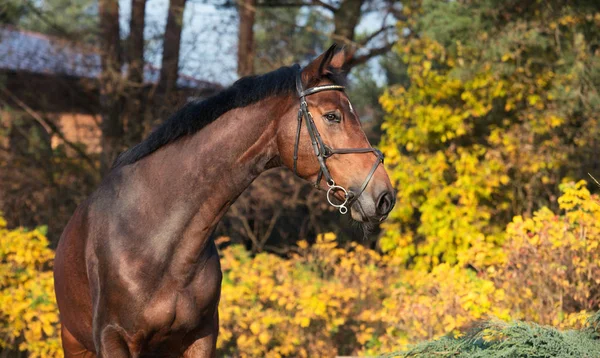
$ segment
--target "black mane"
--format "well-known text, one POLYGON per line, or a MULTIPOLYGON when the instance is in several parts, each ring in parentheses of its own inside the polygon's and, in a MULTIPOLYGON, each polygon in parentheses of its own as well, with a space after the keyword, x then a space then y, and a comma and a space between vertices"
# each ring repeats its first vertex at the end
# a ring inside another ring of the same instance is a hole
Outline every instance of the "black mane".
POLYGON ((149 155, 161 147, 173 142, 182 137, 199 131, 225 113, 233 109, 247 106, 274 95, 295 93, 295 77, 299 69, 298 64, 290 67, 284 67, 260 76, 252 76, 241 78, 230 87, 217 94, 202 101, 193 101, 186 104, 152 132, 145 140, 119 155, 112 167, 116 167, 131 164, 149 155))

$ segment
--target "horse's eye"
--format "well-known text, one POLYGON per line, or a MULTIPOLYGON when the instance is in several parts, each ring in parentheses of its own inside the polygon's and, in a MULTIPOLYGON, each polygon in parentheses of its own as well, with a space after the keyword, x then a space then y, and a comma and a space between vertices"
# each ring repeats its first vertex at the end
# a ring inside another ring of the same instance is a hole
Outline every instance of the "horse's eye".
POLYGON ((340 122, 341 118, 340 120, 339 114, 332 112, 333 113, 328 113, 324 115, 324 117, 327 121, 332 122, 340 122))

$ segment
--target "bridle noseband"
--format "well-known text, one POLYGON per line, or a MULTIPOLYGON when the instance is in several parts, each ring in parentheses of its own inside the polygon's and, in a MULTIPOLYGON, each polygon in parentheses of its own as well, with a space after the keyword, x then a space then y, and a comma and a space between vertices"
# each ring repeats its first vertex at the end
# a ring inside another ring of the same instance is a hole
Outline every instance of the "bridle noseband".
POLYGON ((296 87, 300 102, 300 108, 298 112, 298 120, 293 159, 294 161, 293 171, 297 176, 297 163, 299 142, 303 118, 306 118, 306 125, 314 151, 320 166, 320 170, 316 181, 314 185, 318 188, 322 177, 325 177, 328 186, 327 199, 330 204, 338 209, 341 214, 347 213, 348 209, 360 196, 366 188, 377 168, 383 162, 384 156, 378 149, 372 147, 366 148, 351 148, 333 149, 325 145, 316 127, 306 101, 306 97, 319 92, 331 90, 338 90, 343 91, 345 87, 338 85, 325 85, 313 87, 305 90, 303 89, 301 77, 301 71, 299 71, 296 77, 296 87), (326 159, 335 154, 369 153, 370 152, 374 153, 377 158, 361 187, 357 194, 336 184, 331 175, 326 165, 326 159), (342 190, 344 193, 344 201, 340 204, 336 204, 331 200, 331 194, 337 190, 342 190))

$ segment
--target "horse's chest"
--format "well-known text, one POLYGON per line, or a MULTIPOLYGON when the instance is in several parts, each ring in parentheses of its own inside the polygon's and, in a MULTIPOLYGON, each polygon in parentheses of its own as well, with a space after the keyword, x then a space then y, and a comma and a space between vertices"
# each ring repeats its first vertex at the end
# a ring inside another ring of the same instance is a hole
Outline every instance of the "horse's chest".
POLYGON ((186 292, 164 292, 160 292, 146 307, 143 312, 143 331, 146 333, 143 338, 145 342, 143 345, 155 350, 161 347, 177 345, 186 335, 197 327, 201 325, 201 314, 198 309, 194 309, 194 301, 186 292))
POLYGON ((202 274, 195 276, 191 283, 182 289, 173 284, 164 285, 152 298, 145 308, 143 314, 144 324, 149 332, 156 332, 149 340, 157 342, 161 341, 178 340, 187 334, 198 330, 211 323, 217 308, 220 293, 221 277, 220 267, 212 267, 203 269, 202 274))
POLYGON ((203 316, 207 315, 212 308, 216 308, 212 303, 210 298, 203 292, 197 288, 189 288, 181 290, 166 290, 154 296, 152 300, 146 307, 143 314, 145 323, 150 327, 159 329, 167 327, 171 330, 177 331, 196 328, 201 322, 203 316))

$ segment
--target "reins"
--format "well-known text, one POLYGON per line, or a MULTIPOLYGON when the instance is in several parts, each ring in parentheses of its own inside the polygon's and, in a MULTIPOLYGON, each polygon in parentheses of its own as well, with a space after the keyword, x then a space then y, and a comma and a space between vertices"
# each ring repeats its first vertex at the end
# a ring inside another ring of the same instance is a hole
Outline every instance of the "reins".
POLYGON ((382 153, 377 149, 372 147, 366 148, 350 148, 332 149, 324 143, 319 132, 316 127, 306 101, 307 96, 323 91, 336 90, 344 91, 345 87, 338 85, 325 85, 313 87, 305 90, 303 89, 301 77, 301 72, 299 69, 296 79, 296 87, 300 102, 300 108, 298 112, 298 120, 293 159, 294 159, 293 171, 297 176, 297 169, 298 149, 303 118, 306 118, 306 126, 310 137, 314 152, 320 166, 320 170, 316 181, 314 185, 318 187, 323 176, 329 187, 327 194, 327 199, 330 204, 338 209, 341 214, 347 213, 349 207, 363 193, 374 174, 378 166, 382 163, 384 158, 382 153), (343 187, 336 184, 329 171, 326 164, 326 160, 333 155, 340 154, 368 153, 373 152, 377 158, 371 169, 357 193, 347 190, 343 187), (342 190, 344 193, 344 201, 340 204, 335 204, 330 196, 334 190, 342 190))

